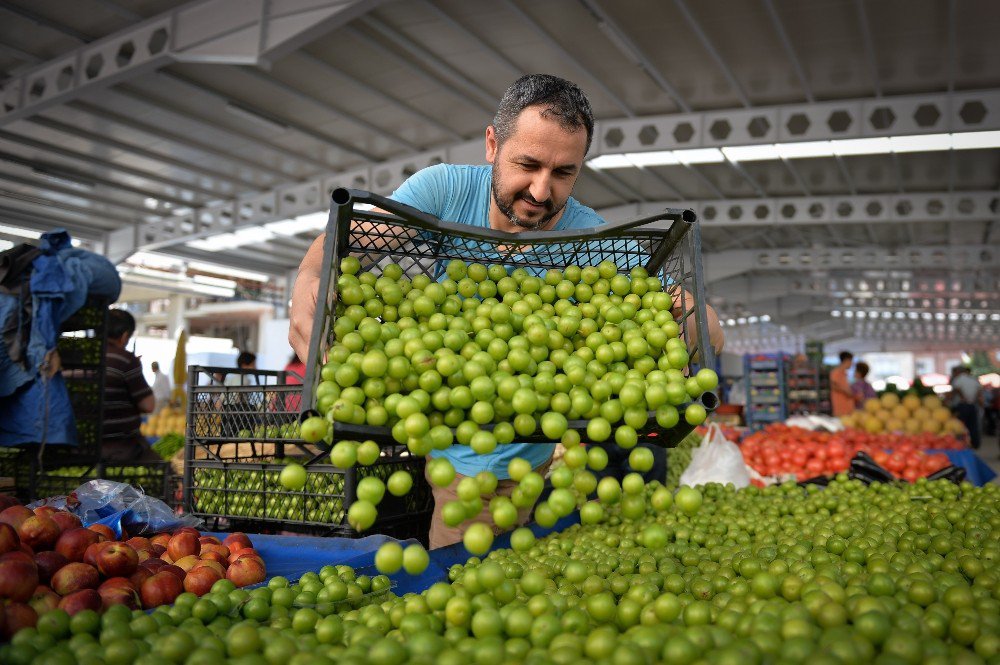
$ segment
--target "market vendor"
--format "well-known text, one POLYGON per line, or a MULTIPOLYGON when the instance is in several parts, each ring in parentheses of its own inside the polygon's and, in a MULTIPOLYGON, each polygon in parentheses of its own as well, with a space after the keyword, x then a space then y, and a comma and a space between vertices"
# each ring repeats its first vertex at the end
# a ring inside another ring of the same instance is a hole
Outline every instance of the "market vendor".
MULTIPOLYGON (((586 229, 606 223, 596 212, 571 197, 593 137, 594 118, 589 101, 577 85, 552 75, 536 74, 520 77, 504 94, 492 124, 485 131, 486 166, 438 164, 415 173, 389 197, 443 220, 508 232, 586 229)), ((545 474, 555 445, 514 443, 498 447, 492 454, 478 455, 466 446, 455 446, 432 454, 449 458, 459 474, 450 488, 434 488, 435 506, 430 535, 430 547, 439 547, 459 541, 468 521, 458 528, 448 528, 441 519, 441 506, 455 495, 455 487, 461 478, 489 469, 500 479, 496 493, 509 495, 517 483, 508 478, 507 465, 515 456, 529 460, 537 472, 545 474)), ((289 341, 300 357, 307 357, 322 265, 324 236, 320 236, 312 245, 301 263, 293 292, 289 341)), ((723 333, 713 310, 708 308, 710 344, 718 351, 723 347, 723 333)), ((486 508, 476 520, 491 524, 490 513, 486 508)), ((528 511, 521 511, 521 524, 528 518, 528 511)), ((659 448, 657 454, 665 458, 665 452, 659 448)))
POLYGON ((154 393, 144 378, 140 359, 126 348, 136 329, 135 318, 128 312, 121 309, 111 309, 108 314, 105 382, 101 458, 105 464, 138 464, 162 461, 140 432, 142 414, 151 413, 155 407, 154 393))

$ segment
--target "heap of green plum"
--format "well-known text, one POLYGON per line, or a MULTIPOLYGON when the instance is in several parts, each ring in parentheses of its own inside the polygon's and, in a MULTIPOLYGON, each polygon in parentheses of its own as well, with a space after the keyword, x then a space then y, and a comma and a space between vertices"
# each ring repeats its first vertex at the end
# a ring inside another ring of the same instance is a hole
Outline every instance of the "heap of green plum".
POLYGON ((678 487, 680 478, 690 463, 694 449, 700 446, 703 437, 696 431, 692 431, 674 447, 670 449, 667 459, 667 463, 666 486, 670 489, 674 489, 678 487))
POLYGON ((113 608, 103 615, 49 613, 0 649, 0 663, 132 663, 150 665, 218 663, 399 665, 405 663, 492 665, 502 663, 715 663, 745 665, 776 663, 1000 663, 1000 487, 932 481, 866 486, 841 475, 826 488, 785 485, 737 490, 717 485, 671 491, 627 477, 617 498, 587 504, 600 506, 600 515, 581 511, 584 523, 538 539, 525 527, 511 533, 511 546, 453 567, 444 579, 421 592, 395 596, 387 576, 367 577, 340 566, 306 574, 295 585, 280 577, 254 591, 234 590, 222 581, 201 599, 184 593, 175 606, 146 614, 113 608))
MULTIPOLYGON (((391 428, 392 437, 417 457, 458 444, 487 455, 501 445, 530 438, 563 443, 568 449, 566 469, 552 479, 557 490, 535 512, 540 524, 549 524, 573 511, 597 487, 591 470, 608 464, 603 450, 580 448, 581 432, 569 428, 569 420, 586 419, 586 441, 609 442, 631 451, 633 468, 641 471, 652 467, 652 453, 636 446, 641 432, 654 422, 658 428, 671 429, 683 419, 691 426, 703 423, 707 412, 697 398, 718 384, 716 373, 706 369, 688 377, 689 352, 674 316, 676 304, 659 279, 638 266, 623 275, 610 260, 593 266, 552 269, 537 277, 525 269, 451 261, 437 282, 422 274, 408 280, 398 264, 385 265, 380 274, 361 270, 358 260, 350 256, 341 261, 337 307, 327 359, 316 392, 317 410, 324 415, 302 423, 302 437, 313 442, 329 435, 325 422, 352 424, 391 428)), ((514 524, 518 508, 530 507, 542 492, 543 480, 524 459, 514 458, 508 473, 520 484, 511 498, 495 497, 490 506, 494 521, 504 529, 514 524)), ((490 472, 464 479, 458 488, 459 500, 445 507, 444 522, 456 525, 482 512, 482 496, 492 494, 498 479, 490 472)), ((375 508, 362 499, 349 508, 348 520, 359 532, 374 522, 375 508)), ((455 480, 455 470, 446 458, 430 460, 427 473, 433 483, 444 486, 455 480)), ((342 469, 353 465, 357 444, 339 441, 331 450, 331 462, 342 469)))

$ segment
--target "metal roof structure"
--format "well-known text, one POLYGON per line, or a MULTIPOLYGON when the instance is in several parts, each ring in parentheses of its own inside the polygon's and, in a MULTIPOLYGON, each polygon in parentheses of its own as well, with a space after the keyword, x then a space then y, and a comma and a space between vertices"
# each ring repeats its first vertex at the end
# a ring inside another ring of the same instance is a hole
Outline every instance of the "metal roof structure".
POLYGON ((0 239, 16 238, 15 230, 64 227, 118 261, 136 251, 151 251, 280 276, 294 270, 321 223, 330 189, 346 185, 386 194, 417 169, 438 162, 482 163, 484 131, 506 86, 522 73, 544 71, 574 80, 588 93, 598 119, 594 143, 574 196, 613 220, 667 205, 693 207, 701 218, 710 299, 729 323, 730 348, 736 351, 809 338, 886 347, 992 347, 1000 337, 1000 203, 1000 4, 990 0, 536 0, 200 0, 184 4, 162 0, 0 0, 0 239))

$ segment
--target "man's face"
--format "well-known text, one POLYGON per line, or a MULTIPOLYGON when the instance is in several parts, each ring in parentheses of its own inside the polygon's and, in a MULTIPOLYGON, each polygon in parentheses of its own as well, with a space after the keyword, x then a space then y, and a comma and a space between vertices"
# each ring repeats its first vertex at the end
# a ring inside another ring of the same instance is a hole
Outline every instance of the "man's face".
POLYGON ((566 204, 581 169, 585 155, 587 135, 583 126, 569 132, 555 120, 542 117, 544 107, 534 106, 525 109, 518 117, 513 134, 499 147, 492 126, 487 129, 486 142, 486 160, 492 164, 492 202, 490 210, 490 222, 494 229, 512 232, 547 229, 554 225, 566 204))

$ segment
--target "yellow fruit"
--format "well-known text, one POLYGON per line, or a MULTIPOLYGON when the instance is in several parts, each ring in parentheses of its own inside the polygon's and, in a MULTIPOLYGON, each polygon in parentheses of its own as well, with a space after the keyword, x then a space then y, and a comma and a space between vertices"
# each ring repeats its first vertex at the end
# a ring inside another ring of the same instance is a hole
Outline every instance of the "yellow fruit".
POLYGON ((928 409, 932 410, 938 407, 942 406, 940 399, 935 395, 928 395, 923 398, 922 402, 924 407, 928 409))
POLYGON ((903 420, 895 418, 891 418, 885 422, 885 427, 886 431, 893 432, 899 432, 904 431, 904 424, 903 420))
POLYGON ((904 420, 904 421, 910 417, 910 409, 901 404, 892 408, 891 412, 893 419, 904 420))
POLYGON ((902 404, 911 411, 918 409, 921 405, 921 401, 919 396, 915 394, 906 394, 902 400, 902 404))
POLYGON ((903 422, 904 427, 904 431, 907 433, 914 434, 919 433, 921 429, 921 425, 920 421, 915 418, 908 418, 903 422))
POLYGON ((873 415, 867 415, 864 419, 864 430, 870 433, 879 433, 883 431, 884 427, 883 421, 882 421, 873 415))
POLYGON ((894 393, 886 393, 881 396, 880 400, 884 408, 888 409, 892 409, 900 404, 900 399, 898 395, 894 393))
POLYGON ((871 413, 875 413, 882 408, 881 402, 876 398, 872 398, 865 401, 863 407, 865 412, 871 413))
POLYGON ((939 433, 942 427, 942 423, 936 420, 930 419, 921 422, 921 429, 923 432, 934 433, 939 433))
POLYGON ((857 427, 855 414, 849 414, 844 416, 840 417, 841 422, 845 428, 855 428, 857 427))
POLYGON ((873 414, 880 420, 884 423, 892 419, 892 415, 889 410, 880 409, 873 414))
POLYGON ((952 417, 950 410, 944 407, 940 407, 934 409, 932 413, 932 418, 937 421, 943 424, 948 422, 952 417))
POLYGON ((945 425, 945 431, 952 434, 962 434, 966 432, 966 428, 964 424, 959 420, 955 418, 951 418, 945 425))
POLYGON ((931 417, 931 413, 929 409, 922 407, 915 409, 912 413, 912 417, 917 420, 921 421, 929 420, 931 417))

